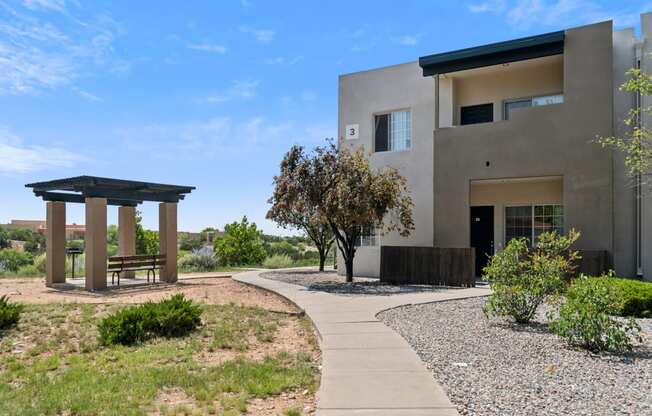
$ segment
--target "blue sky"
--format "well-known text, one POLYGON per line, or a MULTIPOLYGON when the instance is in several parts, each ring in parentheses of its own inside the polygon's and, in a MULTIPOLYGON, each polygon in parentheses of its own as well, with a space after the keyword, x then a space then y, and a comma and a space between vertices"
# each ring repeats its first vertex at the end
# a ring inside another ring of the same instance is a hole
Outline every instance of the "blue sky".
MULTIPOLYGON (((340 74, 415 60, 420 56, 611 19, 617 28, 638 26, 638 13, 652 10, 652 3, 643 1, 556 0, 382 1, 289 1, 233 0, 178 2, 152 1, 14 0, 0 3, 0 224, 14 218, 45 218, 45 205, 25 188, 24 183, 85 174, 197 186, 197 190, 179 205, 179 228, 196 231, 208 226, 220 227, 246 214, 268 233, 282 232, 264 218, 272 180, 284 152, 295 142, 312 147, 337 134, 337 81, 340 74)), ((153 202, 142 206, 146 227, 157 228, 157 210, 153 202)), ((83 205, 68 204, 68 222, 84 223, 83 205)), ((117 208, 109 208, 109 223, 115 222, 117 208)))

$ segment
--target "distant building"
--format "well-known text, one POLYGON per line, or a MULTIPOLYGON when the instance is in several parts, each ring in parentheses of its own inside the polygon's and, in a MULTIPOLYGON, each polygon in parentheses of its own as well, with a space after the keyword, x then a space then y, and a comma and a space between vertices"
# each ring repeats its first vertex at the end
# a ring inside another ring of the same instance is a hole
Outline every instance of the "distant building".
MULTIPOLYGON (((9 224, 3 224, 2 227, 9 229, 28 229, 41 234, 45 235, 46 229, 46 220, 20 220, 12 219, 9 224)), ((85 225, 72 223, 74 224, 66 224, 66 240, 73 240, 84 239, 85 233, 85 225)))

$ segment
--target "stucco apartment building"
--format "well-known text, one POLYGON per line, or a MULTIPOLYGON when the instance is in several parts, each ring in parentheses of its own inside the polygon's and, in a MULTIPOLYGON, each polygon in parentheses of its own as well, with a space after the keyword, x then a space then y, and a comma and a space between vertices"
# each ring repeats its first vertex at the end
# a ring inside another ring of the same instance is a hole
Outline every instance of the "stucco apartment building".
MULTIPOLYGON (((412 191, 416 229, 407 239, 394 234, 381 235, 371 230, 361 240, 354 262, 354 275, 379 276, 381 246, 476 247, 476 271, 485 264, 487 256, 503 248, 510 238, 524 236, 534 239, 541 231, 578 229, 582 234, 577 249, 606 251, 612 266, 620 276, 652 278, 652 188, 641 198, 637 181, 626 174, 622 155, 595 144, 595 137, 623 134, 623 117, 639 102, 637 97, 619 90, 627 70, 638 65, 652 73, 652 14, 644 14, 640 39, 632 29, 614 31, 611 21, 521 39, 421 57, 418 61, 339 76, 339 143, 342 148, 361 146, 369 153, 372 167, 393 166, 405 176, 412 191)), ((645 96, 641 105, 652 105, 645 96)))

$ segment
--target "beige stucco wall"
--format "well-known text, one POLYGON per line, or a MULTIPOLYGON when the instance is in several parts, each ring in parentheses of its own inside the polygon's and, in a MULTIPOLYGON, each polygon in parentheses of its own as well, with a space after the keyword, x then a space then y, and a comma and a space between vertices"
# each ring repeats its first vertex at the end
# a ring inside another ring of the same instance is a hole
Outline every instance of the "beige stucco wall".
MULTIPOLYGON (((393 166, 406 178, 414 204, 413 214, 416 228, 410 237, 403 238, 395 233, 388 234, 379 238, 383 245, 408 245, 431 246, 433 242, 433 166, 432 162, 434 119, 434 79, 423 76, 417 62, 410 62, 405 64, 340 76, 339 83, 339 129, 340 147, 347 148, 362 146, 370 155, 371 167, 380 168, 386 166, 393 166), (405 151, 373 153, 374 121, 374 114, 401 109, 410 109, 412 118, 412 144, 410 149, 405 151), (346 124, 359 124, 359 140, 344 140, 346 124)), ((355 257, 354 270, 355 275, 377 276, 379 271, 379 247, 360 247, 355 257)), ((339 269, 343 272, 343 266, 339 269)))
POLYGON ((469 196, 470 206, 494 206, 494 246, 496 250, 504 248, 504 238, 505 234, 504 219, 505 207, 521 205, 546 204, 563 204, 563 178, 546 178, 544 179, 530 179, 523 181, 508 179, 501 183, 494 182, 484 183, 471 182, 469 189, 469 196))
MULTIPOLYGON (((548 57, 512 63, 507 66, 500 65, 492 67, 470 70, 442 76, 443 79, 451 79, 453 86, 454 124, 458 126, 460 118, 460 108, 463 106, 494 103, 494 121, 503 120, 503 101, 536 96, 557 94, 563 91, 563 80, 564 74, 563 57, 559 56, 548 57)), ((442 128, 447 125, 441 124, 442 128)))
POLYGON ((565 100, 564 104, 528 108, 519 110, 507 121, 440 129, 435 132, 435 245, 443 247, 469 247, 469 183, 474 180, 511 177, 563 176, 565 229, 575 228, 583 232, 578 249, 612 249, 613 222, 612 217, 612 154, 591 142, 597 135, 610 136, 613 131, 612 28, 611 21, 568 30, 566 34, 564 60, 564 90, 565 100))

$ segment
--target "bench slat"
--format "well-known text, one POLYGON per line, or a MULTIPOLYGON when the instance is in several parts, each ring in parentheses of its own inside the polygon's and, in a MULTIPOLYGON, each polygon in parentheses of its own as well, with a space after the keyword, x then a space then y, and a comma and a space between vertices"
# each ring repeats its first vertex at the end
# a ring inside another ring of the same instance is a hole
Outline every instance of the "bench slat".
POLYGON ((107 269, 107 272, 115 272, 134 271, 154 270, 153 269, 159 270, 163 267, 159 265, 160 266, 150 267, 135 267, 131 268, 131 267, 120 268, 120 267, 112 269, 110 268, 107 269))
POLYGON ((143 260, 150 259, 148 260, 156 259, 158 260, 167 258, 166 257, 166 255, 162 254, 159 254, 155 255, 144 255, 122 256, 113 256, 108 258, 109 262, 128 261, 139 260, 143 260))
POLYGON ((158 266, 162 266, 166 264, 165 260, 161 260, 153 261, 143 261, 119 262, 111 262, 108 264, 108 268, 124 268, 133 267, 158 266))

